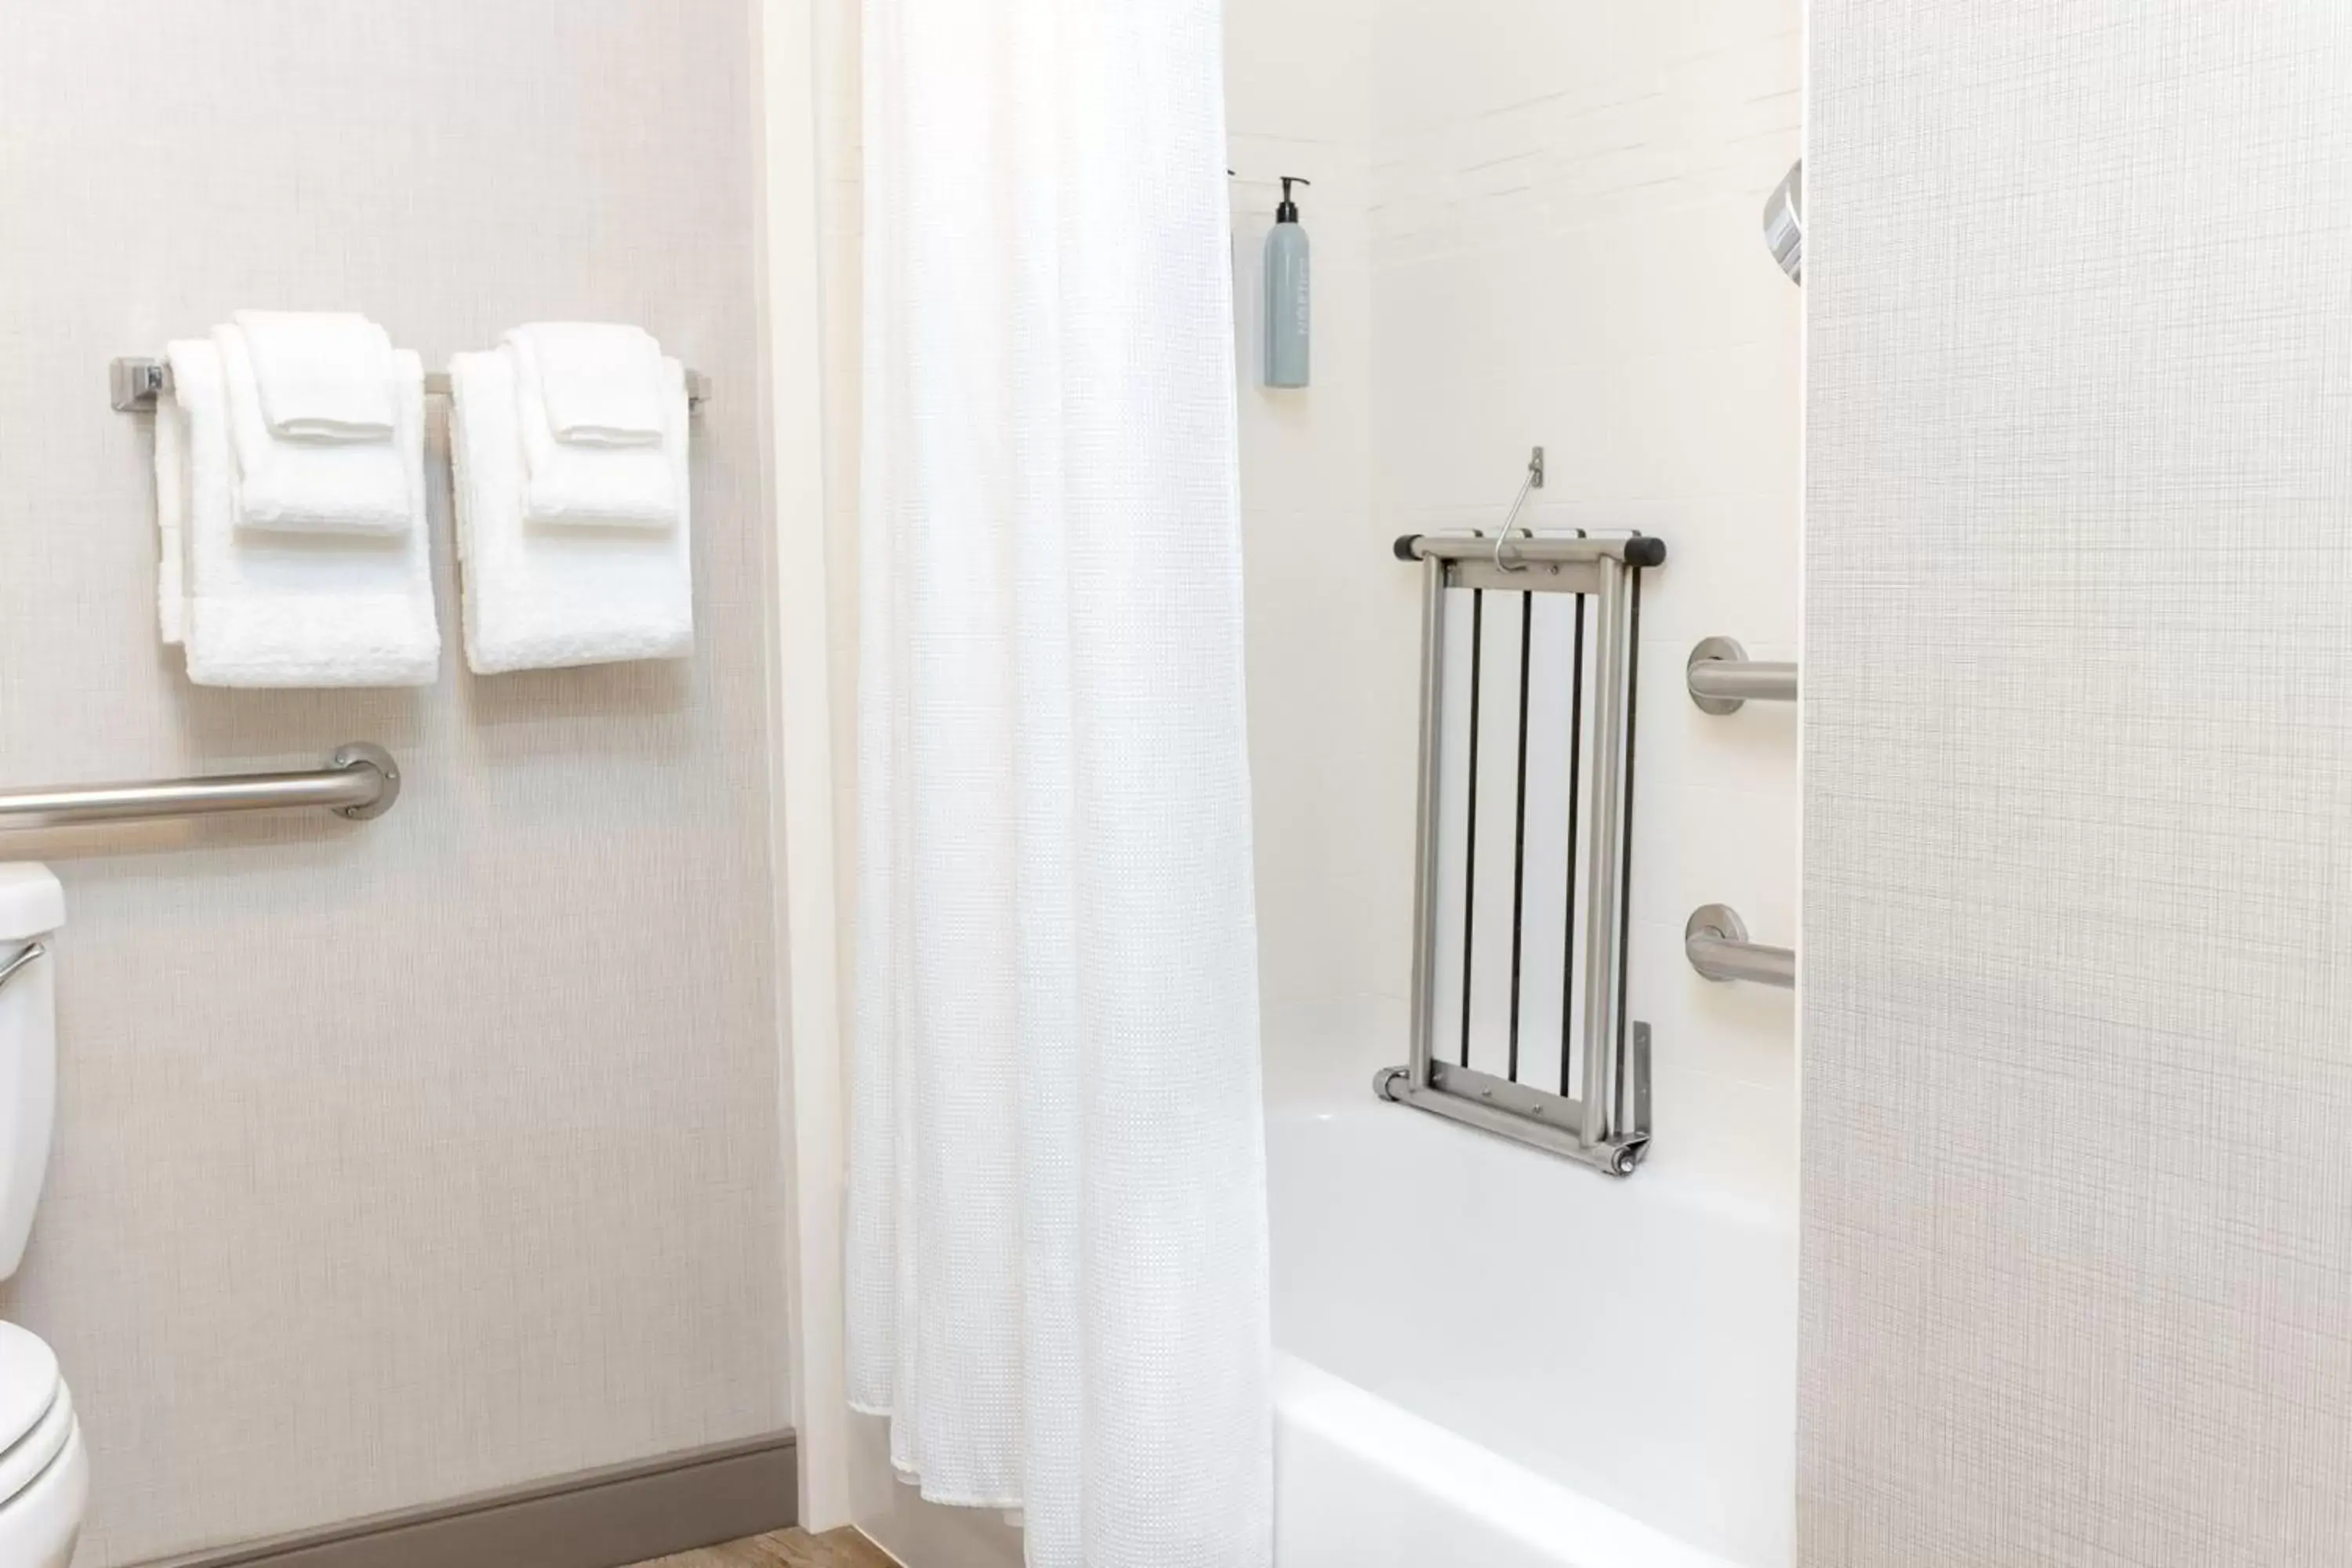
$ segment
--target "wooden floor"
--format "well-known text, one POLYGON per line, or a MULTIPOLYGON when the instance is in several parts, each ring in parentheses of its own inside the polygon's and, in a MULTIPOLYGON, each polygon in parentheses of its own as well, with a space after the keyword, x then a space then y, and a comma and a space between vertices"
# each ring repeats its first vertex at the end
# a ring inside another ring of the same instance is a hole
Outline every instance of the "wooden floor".
POLYGON ((683 1553, 636 1566, 640 1568, 894 1568, 893 1561, 853 1529, 844 1528, 815 1537, 795 1529, 683 1553))

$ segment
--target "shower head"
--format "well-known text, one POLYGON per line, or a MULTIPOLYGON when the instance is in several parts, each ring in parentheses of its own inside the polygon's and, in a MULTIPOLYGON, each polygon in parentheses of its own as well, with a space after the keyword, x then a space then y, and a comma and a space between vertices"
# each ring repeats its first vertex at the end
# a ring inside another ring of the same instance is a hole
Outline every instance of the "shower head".
POLYGON ((1768 199, 1763 210, 1762 227, 1769 248, 1782 269, 1792 280, 1801 284, 1803 225, 1802 216, 1802 159, 1795 163, 1768 199))

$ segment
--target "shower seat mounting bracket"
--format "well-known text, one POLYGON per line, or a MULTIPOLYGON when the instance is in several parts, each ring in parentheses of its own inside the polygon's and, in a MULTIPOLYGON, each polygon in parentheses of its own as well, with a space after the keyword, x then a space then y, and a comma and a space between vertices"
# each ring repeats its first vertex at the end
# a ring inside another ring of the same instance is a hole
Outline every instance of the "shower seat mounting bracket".
POLYGON ((1633 1022, 1619 1079, 1625 1097, 1621 1131, 1591 1146, 1577 1134, 1580 1102, 1442 1060, 1430 1063, 1431 1084, 1416 1091, 1409 1066, 1387 1068, 1375 1074, 1373 1090, 1381 1099, 1423 1110, 1565 1156, 1617 1176, 1630 1175, 1646 1155, 1651 1135, 1651 1027, 1646 1022, 1633 1022))

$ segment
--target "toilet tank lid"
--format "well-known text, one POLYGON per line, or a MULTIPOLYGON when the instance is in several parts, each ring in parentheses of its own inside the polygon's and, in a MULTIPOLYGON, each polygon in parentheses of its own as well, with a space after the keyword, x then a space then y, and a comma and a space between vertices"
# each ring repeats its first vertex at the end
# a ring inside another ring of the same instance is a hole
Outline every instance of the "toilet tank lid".
POLYGON ((64 923, 63 888, 45 865, 28 862, 0 863, 0 941, 23 941, 57 930, 64 923))

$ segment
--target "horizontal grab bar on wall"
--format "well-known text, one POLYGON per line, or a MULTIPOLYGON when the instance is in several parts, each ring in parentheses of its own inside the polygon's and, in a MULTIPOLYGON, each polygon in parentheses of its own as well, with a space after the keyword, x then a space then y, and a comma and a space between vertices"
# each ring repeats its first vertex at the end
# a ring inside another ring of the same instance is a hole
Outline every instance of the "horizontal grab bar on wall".
POLYGON ((0 828, 44 828, 106 822, 155 820, 236 812, 314 807, 330 809, 352 819, 370 820, 389 811, 399 795, 400 774, 391 754, 373 744, 354 743, 339 748, 322 770, 220 775, 162 781, 0 791, 0 828))
POLYGON ((1799 667, 1795 662, 1751 660, 1739 643, 1730 637, 1710 637, 1695 645, 1686 663, 1686 683, 1692 701, 1702 710, 1715 715, 1738 711, 1747 700, 1795 701, 1799 695, 1799 667))
MULTIPOLYGON (((168 362, 148 357, 119 357, 110 363, 110 402, 116 412, 152 411, 161 394, 171 389, 172 376, 168 362)), ((689 406, 697 407, 710 399, 709 380, 699 371, 688 370, 686 377, 689 406)), ((451 392, 449 377, 446 373, 428 373, 425 378, 425 391, 428 395, 447 396, 451 392)))
POLYGON ((1709 904, 1693 912, 1685 927, 1685 953, 1694 970, 1711 981, 1743 981, 1787 988, 1795 985, 1797 956, 1792 949, 1748 942, 1747 929, 1738 913, 1726 905, 1709 904))

